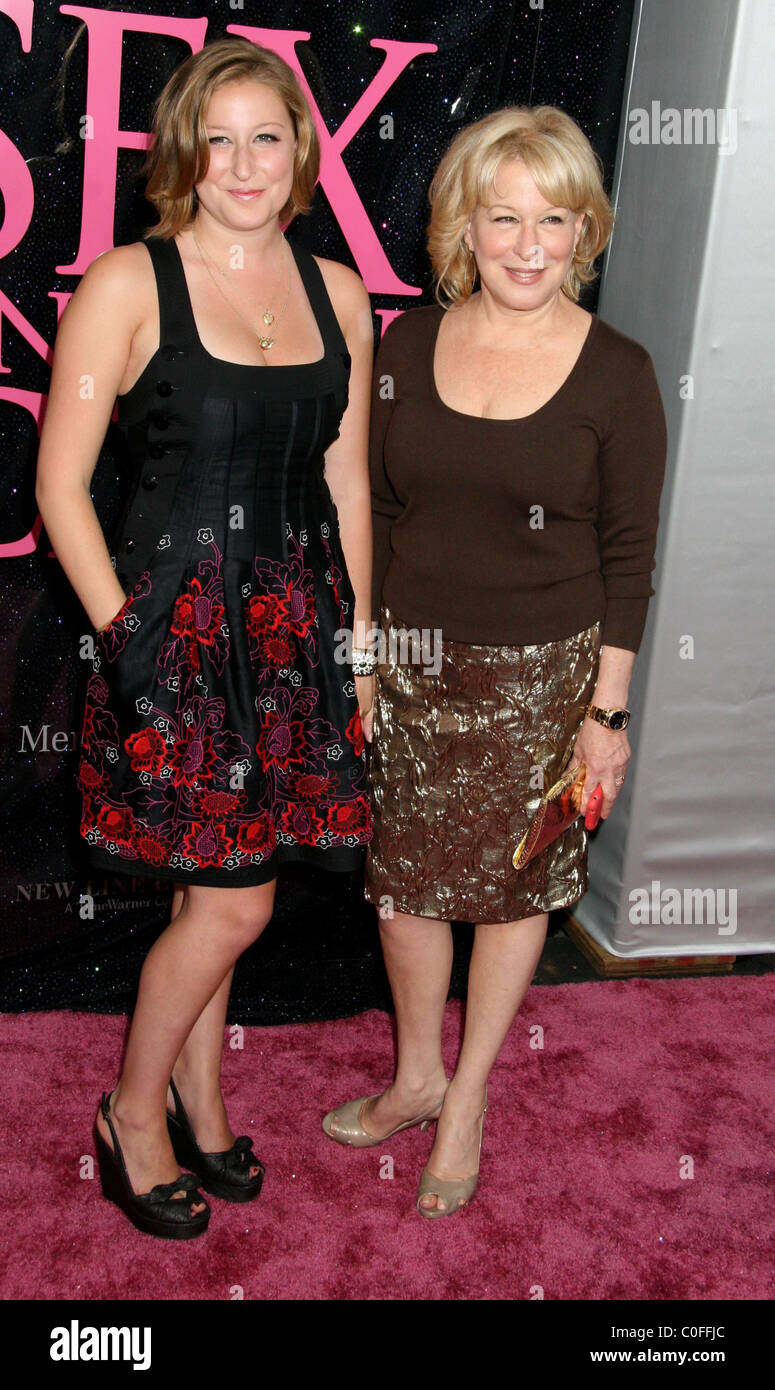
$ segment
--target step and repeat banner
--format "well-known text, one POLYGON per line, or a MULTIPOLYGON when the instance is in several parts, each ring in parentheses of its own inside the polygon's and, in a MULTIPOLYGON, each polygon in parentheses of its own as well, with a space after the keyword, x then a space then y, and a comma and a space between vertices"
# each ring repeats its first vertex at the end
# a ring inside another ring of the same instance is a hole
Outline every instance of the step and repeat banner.
MULTIPOLYGON (((290 231, 314 253, 347 263, 360 273, 373 300, 375 340, 392 316, 432 299, 425 235, 428 185, 435 166, 459 128, 499 107, 516 104, 561 106, 579 122, 601 157, 609 193, 613 186, 633 23, 633 2, 437 3, 234 3, 57 4, 50 0, 3 0, 0 6, 0 443, 1 470, 0 559, 2 736, 1 741, 0 953, 5 964, 0 1008, 125 1007, 133 986, 132 948, 168 922, 170 884, 90 873, 79 858, 76 762, 87 663, 78 658, 84 613, 50 547, 34 498, 38 433, 46 396, 56 325, 83 272, 101 251, 137 240, 156 219, 139 178, 153 100, 181 60, 215 38, 238 34, 275 50, 297 71, 308 97, 321 139, 322 164, 312 212, 290 231)), ((281 871, 275 920, 249 954, 259 983, 239 1012, 243 1021, 269 1022, 343 1014, 390 1001, 379 956, 375 910, 364 901, 358 877, 298 870, 281 871)), ((93 478, 92 497, 106 532, 121 514, 128 485, 110 429, 93 478)), ((596 286, 581 301, 596 309, 596 286)))

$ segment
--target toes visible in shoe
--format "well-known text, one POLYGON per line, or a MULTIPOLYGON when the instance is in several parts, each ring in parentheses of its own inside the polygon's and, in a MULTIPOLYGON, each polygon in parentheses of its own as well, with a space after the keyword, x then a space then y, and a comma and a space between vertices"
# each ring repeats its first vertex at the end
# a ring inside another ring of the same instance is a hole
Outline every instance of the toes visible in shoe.
MULTIPOLYGON (((447 1212, 448 1208, 446 1200, 435 1193, 425 1194, 420 1198, 420 1206, 426 1210, 437 1210, 440 1212, 447 1212)), ((451 1210, 455 1211, 468 1204, 463 1198, 458 1198, 451 1210)))
POLYGON ((423 1208, 430 1210, 437 1209, 444 1210, 444 1207, 437 1194, 434 1193, 430 1194, 425 1194, 420 1198, 420 1203, 423 1208))

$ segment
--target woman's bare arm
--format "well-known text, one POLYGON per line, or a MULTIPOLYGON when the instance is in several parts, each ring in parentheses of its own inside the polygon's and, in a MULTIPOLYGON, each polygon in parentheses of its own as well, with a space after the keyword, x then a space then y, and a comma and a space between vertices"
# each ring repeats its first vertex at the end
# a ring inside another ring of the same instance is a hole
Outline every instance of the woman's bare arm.
MULTIPOLYGON (((338 263, 325 260, 320 263, 326 286, 347 344, 351 360, 348 406, 342 418, 339 436, 326 452, 325 478, 337 511, 342 548, 354 593, 353 642, 355 647, 367 645, 371 624, 372 539, 371 498, 368 459, 368 440, 373 349, 373 331, 369 296, 359 276, 349 268, 338 263)), ((375 677, 354 676, 364 737, 371 742, 375 677)))
POLYGON ((333 262, 323 261, 321 267, 351 358, 348 405, 341 422, 339 436, 326 452, 325 477, 337 509, 342 547, 355 596, 354 645, 363 646, 371 626, 371 565, 372 561, 371 504, 368 464, 368 436, 373 345, 373 333, 369 296, 360 278, 349 268, 333 262))
POLYGON ((87 269, 60 320, 56 340, 50 386, 39 447, 35 496, 48 535, 58 559, 94 627, 103 626, 122 606, 125 596, 111 564, 109 552, 90 495, 91 480, 129 360, 132 340, 141 318, 143 298, 138 292, 138 246, 116 248, 98 257, 87 269))

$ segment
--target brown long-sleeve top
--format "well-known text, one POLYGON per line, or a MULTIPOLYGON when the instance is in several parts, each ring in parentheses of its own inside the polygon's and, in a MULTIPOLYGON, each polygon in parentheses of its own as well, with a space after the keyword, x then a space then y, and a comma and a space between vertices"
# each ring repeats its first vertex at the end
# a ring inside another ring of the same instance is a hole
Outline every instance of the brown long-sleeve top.
POLYGON ((547 403, 525 419, 499 420, 463 414, 441 402, 434 383, 433 356, 443 308, 433 305, 406 311, 386 328, 375 361, 370 446, 374 547, 372 614, 378 623, 381 598, 407 627, 441 628, 443 639, 468 643, 521 645, 560 640, 602 620, 602 643, 638 652, 649 602, 666 449, 665 415, 651 357, 641 345, 595 316, 571 374, 547 403))

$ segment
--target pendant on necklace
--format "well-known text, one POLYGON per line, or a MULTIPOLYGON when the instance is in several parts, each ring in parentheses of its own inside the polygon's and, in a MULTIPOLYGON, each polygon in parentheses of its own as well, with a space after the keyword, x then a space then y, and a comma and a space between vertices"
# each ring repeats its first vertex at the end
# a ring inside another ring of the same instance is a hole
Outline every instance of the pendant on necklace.
POLYGON ((274 315, 268 310, 263 313, 263 321, 267 326, 271 326, 274 321, 274 315))
POLYGON ((259 337, 259 344, 262 350, 267 351, 273 346, 275 340, 270 337, 259 337))

